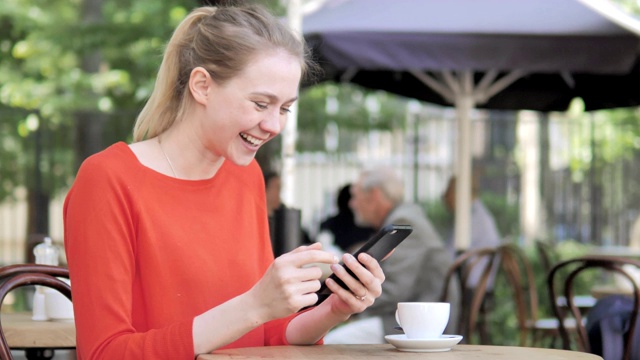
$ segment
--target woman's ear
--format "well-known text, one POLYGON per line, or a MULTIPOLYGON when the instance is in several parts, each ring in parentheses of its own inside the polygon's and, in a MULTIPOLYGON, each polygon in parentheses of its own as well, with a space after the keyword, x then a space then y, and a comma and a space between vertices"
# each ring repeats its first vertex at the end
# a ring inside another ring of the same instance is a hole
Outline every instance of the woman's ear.
POLYGON ((195 101, 203 105, 207 103, 209 93, 212 79, 208 72, 204 68, 200 67, 195 67, 191 72, 189 80, 189 89, 195 101))

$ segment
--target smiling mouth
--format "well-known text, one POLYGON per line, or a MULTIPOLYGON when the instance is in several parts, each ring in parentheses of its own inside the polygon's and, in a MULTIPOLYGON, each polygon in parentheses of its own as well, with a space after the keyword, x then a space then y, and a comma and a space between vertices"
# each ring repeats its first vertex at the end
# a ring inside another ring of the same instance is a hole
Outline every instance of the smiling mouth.
POLYGON ((258 146, 262 145, 265 141, 254 137, 245 133, 240 133, 240 137, 247 143, 253 146, 258 146))

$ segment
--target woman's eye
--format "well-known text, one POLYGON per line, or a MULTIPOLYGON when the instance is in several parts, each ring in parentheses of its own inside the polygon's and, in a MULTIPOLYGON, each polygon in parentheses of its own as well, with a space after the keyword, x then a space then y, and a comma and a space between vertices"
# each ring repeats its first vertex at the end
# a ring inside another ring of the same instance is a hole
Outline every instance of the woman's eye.
POLYGON ((291 112, 290 108, 286 107, 282 107, 280 111, 282 115, 287 114, 291 112))
POLYGON ((267 109, 267 105, 262 103, 256 102, 254 100, 254 104, 261 110, 263 110, 267 109))

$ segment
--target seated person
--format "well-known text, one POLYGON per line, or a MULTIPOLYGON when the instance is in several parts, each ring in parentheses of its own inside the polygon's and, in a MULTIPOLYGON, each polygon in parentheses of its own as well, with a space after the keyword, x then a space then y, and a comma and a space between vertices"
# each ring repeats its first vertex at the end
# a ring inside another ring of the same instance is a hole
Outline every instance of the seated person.
POLYGON ((349 206, 349 202, 351 198, 350 188, 352 184, 346 184, 340 190, 336 199, 338 213, 322 221, 320 225, 320 233, 327 232, 332 235, 333 244, 339 247, 342 251, 352 253, 371 236, 375 233, 375 229, 367 226, 360 226, 355 223, 353 212, 349 206))
POLYGON ((300 245, 308 245, 312 243, 309 235, 302 227, 300 223, 300 210, 287 207, 281 200, 281 177, 276 171, 265 171, 263 173, 265 184, 266 202, 269 224, 269 231, 275 256, 278 256, 295 248, 300 245), (295 238, 288 232, 290 225, 299 228, 299 233, 295 238))
MULTIPOLYGON (((351 189, 352 195, 350 205, 354 213, 356 224, 379 229, 388 224, 412 225, 414 231, 394 251, 388 258, 380 263, 386 278, 381 295, 374 304, 351 321, 329 332, 324 339, 326 344, 351 343, 385 343, 384 335, 389 334, 397 334, 395 315, 398 302, 419 302, 438 301, 444 285, 445 275, 452 262, 442 240, 426 216, 422 208, 416 204, 404 202, 404 185, 402 179, 390 168, 382 167, 363 171, 351 189)), ((457 288, 453 285, 450 290, 452 300, 451 313, 449 324, 457 324, 457 288)))
POLYGON ((288 108, 297 100, 300 82, 309 65, 303 41, 276 17, 258 5, 197 7, 179 24, 166 47, 155 86, 134 127, 133 143, 118 142, 84 161, 64 202, 64 240, 72 287, 78 358, 86 360, 190 359, 223 348, 318 344, 330 329, 370 306, 380 294, 385 275, 375 259, 362 253, 357 260, 345 254, 342 267, 335 256, 316 244, 300 247, 274 259, 269 242, 264 182, 255 156, 260 147, 278 135, 287 119, 288 108), (349 291, 334 282, 325 282, 333 292, 325 302, 304 312, 298 311, 316 303, 322 272, 314 263, 327 264, 348 287, 349 291), (356 277, 351 276, 343 267, 348 267, 356 277))
MULTIPOLYGON (((474 178, 472 182, 471 194, 472 198, 471 209, 471 233, 470 248, 495 247, 499 246, 502 241, 493 216, 489 210, 487 209, 478 196, 478 191, 477 178, 474 178)), ((450 177, 446 190, 443 195, 443 201, 445 205, 450 212, 455 213, 456 194, 455 190, 456 182, 456 177, 450 177)), ((475 287, 481 275, 482 266, 479 263, 471 274, 470 272, 466 287, 471 288, 475 287)), ((453 242, 455 238, 455 232, 452 230, 451 237, 448 242, 448 246, 453 253, 453 242)), ((490 291, 493 285, 491 281, 487 286, 487 290, 490 291)), ((486 262, 488 259, 482 259, 481 262, 486 262)))

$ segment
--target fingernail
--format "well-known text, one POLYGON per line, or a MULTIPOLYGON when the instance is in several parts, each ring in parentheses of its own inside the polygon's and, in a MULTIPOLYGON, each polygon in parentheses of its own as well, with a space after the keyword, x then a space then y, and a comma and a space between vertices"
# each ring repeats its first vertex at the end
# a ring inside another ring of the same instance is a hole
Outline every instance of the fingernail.
POLYGON ((330 267, 331 269, 334 273, 339 270, 340 266, 337 264, 332 264, 330 267))
POLYGON ((335 263, 339 263, 340 259, 336 256, 334 254, 333 261, 335 263))
POLYGON ((355 261, 355 260, 354 256, 350 254, 346 254, 346 261, 350 262, 355 261))

